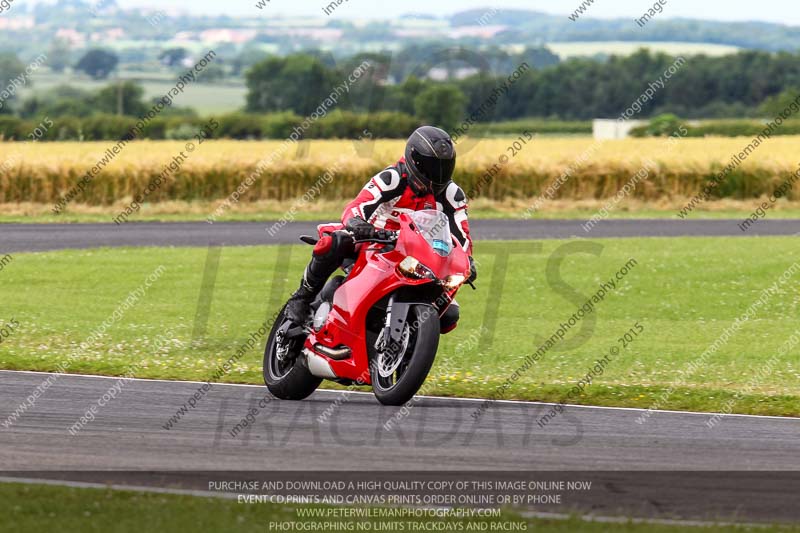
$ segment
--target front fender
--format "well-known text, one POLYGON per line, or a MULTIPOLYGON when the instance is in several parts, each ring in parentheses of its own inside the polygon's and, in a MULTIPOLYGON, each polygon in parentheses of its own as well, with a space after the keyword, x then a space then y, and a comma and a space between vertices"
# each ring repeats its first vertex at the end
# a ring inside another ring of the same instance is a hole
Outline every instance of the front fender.
MULTIPOLYGON (((391 305, 389 324, 389 337, 392 345, 399 345, 402 340, 402 336, 408 316, 408 312, 411 306, 424 306, 428 308, 430 313, 428 316, 438 316, 438 312, 434 306, 430 303, 420 302, 398 301, 394 301, 391 305)), ((418 328, 419 324, 411 328, 418 328)))

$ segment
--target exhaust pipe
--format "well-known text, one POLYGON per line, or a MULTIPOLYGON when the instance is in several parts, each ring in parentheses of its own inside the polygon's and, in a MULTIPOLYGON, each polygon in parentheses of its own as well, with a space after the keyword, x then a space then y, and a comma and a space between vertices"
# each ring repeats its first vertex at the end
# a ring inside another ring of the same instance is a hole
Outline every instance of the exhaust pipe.
POLYGON ((346 346, 335 348, 330 348, 318 343, 313 346, 315 351, 324 355, 334 360, 339 361, 350 358, 351 356, 351 349, 346 346))

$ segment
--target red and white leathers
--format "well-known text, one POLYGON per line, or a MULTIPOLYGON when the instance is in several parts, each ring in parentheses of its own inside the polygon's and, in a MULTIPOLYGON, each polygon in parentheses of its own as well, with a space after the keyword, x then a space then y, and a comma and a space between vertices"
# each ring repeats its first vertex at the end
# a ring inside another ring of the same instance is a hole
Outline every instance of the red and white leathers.
POLYGON ((351 217, 360 217, 380 229, 399 230, 399 214, 421 210, 434 209, 443 212, 450 221, 450 230, 467 254, 472 255, 472 241, 470 235, 467 213, 467 197, 459 186, 452 182, 438 195, 429 192, 421 196, 417 196, 408 184, 405 162, 402 158, 395 166, 388 167, 370 180, 364 187, 355 199, 346 206, 342 216, 342 223, 346 224, 351 217))

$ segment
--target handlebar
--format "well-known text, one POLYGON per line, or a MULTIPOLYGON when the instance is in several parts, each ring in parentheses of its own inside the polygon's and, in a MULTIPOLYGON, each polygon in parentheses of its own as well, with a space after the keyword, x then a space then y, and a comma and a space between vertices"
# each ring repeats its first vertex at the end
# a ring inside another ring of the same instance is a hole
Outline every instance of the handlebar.
MULTIPOLYGON (((355 244, 365 243, 382 244, 395 244, 398 238, 398 233, 390 230, 380 230, 385 231, 391 234, 390 238, 386 239, 371 238, 358 240, 354 239, 355 244)), ((347 231, 352 237, 354 232, 347 231)))
POLYGON ((356 244, 366 243, 377 244, 396 244, 396 238, 394 239, 373 239, 357 240, 353 242, 356 244))
POLYGON ((366 239, 364 240, 358 240, 354 241, 354 244, 367 244, 365 243, 374 244, 385 244, 390 245, 396 243, 396 239, 389 240, 387 239, 366 239))

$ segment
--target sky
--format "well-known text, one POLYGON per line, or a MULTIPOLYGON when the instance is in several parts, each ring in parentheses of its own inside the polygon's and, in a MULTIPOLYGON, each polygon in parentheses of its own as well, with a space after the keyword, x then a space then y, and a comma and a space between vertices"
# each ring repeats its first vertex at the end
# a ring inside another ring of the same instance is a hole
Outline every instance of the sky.
MULTIPOLYGON (((395 17, 412 12, 442 16, 470 8, 521 8, 565 15, 573 12, 583 0, 457 0, 344 0, 331 16, 335 18, 384 18, 395 17)), ((742 21, 756 20, 794 25, 800 25, 800 8, 796 0, 761 0, 756 3, 751 0, 660 0, 666 3, 661 18, 698 18, 711 20, 742 21)), ((139 7, 176 8, 196 13, 267 16, 326 16, 321 9, 333 0, 272 0, 262 9, 256 9, 256 0, 117 0, 122 7, 139 7)), ((630 18, 639 17, 654 3, 649 0, 595 0, 584 16, 603 18, 630 18)))

